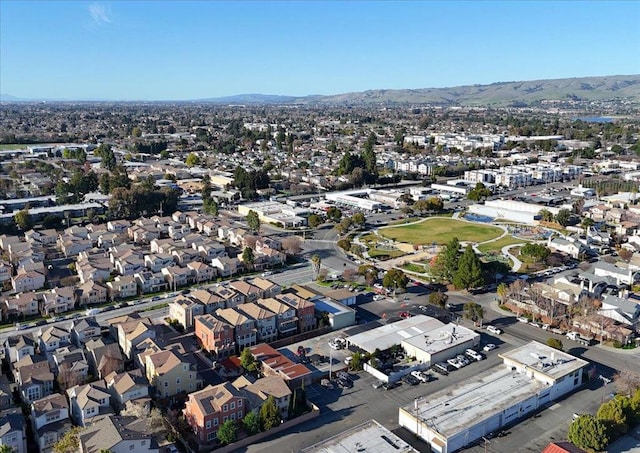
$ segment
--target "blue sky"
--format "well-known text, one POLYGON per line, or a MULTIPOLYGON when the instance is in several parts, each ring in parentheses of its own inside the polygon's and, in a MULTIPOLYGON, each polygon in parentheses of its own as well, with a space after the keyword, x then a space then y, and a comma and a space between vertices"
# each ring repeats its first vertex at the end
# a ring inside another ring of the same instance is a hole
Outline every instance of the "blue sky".
POLYGON ((0 0, 0 92, 23 98, 143 100, 186 100, 246 93, 297 95, 340 93, 373 89, 427 88, 521 80, 640 73, 640 1, 566 2, 544 1, 418 1, 234 2, 139 1, 83 2, 0 0))

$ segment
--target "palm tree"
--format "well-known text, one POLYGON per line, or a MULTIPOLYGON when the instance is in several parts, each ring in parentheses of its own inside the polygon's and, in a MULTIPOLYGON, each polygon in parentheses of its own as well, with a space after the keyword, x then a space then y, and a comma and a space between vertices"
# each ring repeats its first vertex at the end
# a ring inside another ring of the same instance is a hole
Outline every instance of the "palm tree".
POLYGON ((464 314, 466 318, 472 320, 476 324, 479 320, 481 323, 484 315, 484 311, 483 307, 476 303, 472 302, 469 302, 464 305, 464 314))
POLYGON ((321 259, 319 255, 315 254, 314 254, 311 259, 312 266, 313 272, 313 281, 317 280, 320 272, 321 264, 321 259))

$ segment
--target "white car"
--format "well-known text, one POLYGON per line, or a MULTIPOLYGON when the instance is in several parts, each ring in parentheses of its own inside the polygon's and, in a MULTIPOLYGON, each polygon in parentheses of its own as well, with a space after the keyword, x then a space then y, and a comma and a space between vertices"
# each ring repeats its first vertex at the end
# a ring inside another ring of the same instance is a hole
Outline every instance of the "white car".
POLYGON ((411 372, 411 375, 423 383, 425 383, 429 381, 428 375, 420 371, 415 370, 411 372))
POLYGON ((328 343, 331 348, 335 350, 343 349, 346 345, 344 340, 340 338, 331 339, 328 343))
POLYGON ((486 330, 496 335, 498 335, 502 334, 502 330, 492 325, 488 325, 486 330))
POLYGON ((530 322, 529 324, 534 327, 540 328, 542 326, 538 323, 534 322, 530 322))
POLYGON ((516 319, 520 322, 524 323, 528 323, 530 321, 525 317, 519 317, 516 319))
POLYGON ((496 347, 496 345, 492 343, 489 343, 483 347, 483 351, 488 352, 494 350, 496 347))
POLYGON ((458 369, 462 368, 464 365, 456 358, 451 358, 453 359, 448 359, 447 362, 450 365, 458 369))

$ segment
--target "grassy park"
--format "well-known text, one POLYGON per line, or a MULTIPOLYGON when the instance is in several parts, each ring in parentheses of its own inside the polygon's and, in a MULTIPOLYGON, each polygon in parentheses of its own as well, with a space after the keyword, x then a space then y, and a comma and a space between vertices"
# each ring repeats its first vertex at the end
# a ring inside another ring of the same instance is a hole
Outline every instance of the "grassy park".
POLYGON ((383 228, 378 231, 382 236, 402 242, 418 245, 426 245, 434 243, 441 244, 445 244, 455 237, 462 241, 473 242, 482 242, 496 238, 503 234, 503 230, 494 226, 467 222, 454 219, 438 217, 432 217, 418 223, 395 227, 383 228))
POLYGON ((495 252, 500 253, 503 247, 514 244, 526 243, 531 241, 524 239, 514 238, 511 234, 495 241, 484 243, 486 244, 481 244, 477 247, 481 252, 486 253, 495 252))

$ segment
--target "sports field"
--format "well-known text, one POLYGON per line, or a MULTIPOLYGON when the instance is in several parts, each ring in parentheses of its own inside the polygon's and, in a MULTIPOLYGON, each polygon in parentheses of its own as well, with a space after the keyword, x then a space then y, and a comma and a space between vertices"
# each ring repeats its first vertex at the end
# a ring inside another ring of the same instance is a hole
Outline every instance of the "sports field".
POLYGON ((467 222, 454 219, 438 217, 433 217, 417 223, 395 227, 385 228, 379 229, 379 234, 385 237, 401 242, 419 245, 426 245, 434 243, 441 244, 446 244, 456 236, 460 241, 475 242, 482 242, 496 238, 503 234, 503 230, 494 226, 467 222))

